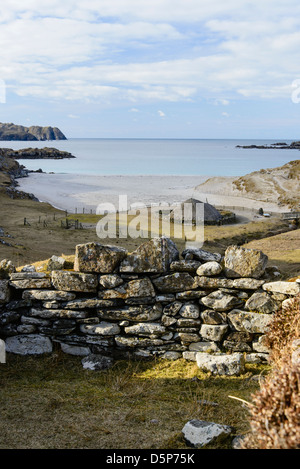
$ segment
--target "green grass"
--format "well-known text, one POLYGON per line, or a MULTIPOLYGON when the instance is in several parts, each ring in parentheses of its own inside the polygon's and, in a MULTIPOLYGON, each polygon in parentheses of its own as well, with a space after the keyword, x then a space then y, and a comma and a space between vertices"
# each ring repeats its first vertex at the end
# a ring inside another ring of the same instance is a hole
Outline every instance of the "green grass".
MULTIPOLYGON (((249 366, 245 375, 238 377, 215 377, 200 371, 194 362, 189 362, 183 359, 172 361, 158 359, 150 362, 116 361, 113 368, 103 372, 83 369, 80 358, 66 355, 59 350, 50 356, 36 357, 24 357, 8 354, 6 365, 1 363, 0 388, 1 427, 0 438, 0 449, 184 449, 188 448, 182 436, 182 428, 188 420, 195 418, 233 426, 236 434, 242 434, 248 431, 248 410, 238 401, 228 397, 232 395, 248 401, 259 386, 256 378, 267 371, 267 367, 249 366), (217 406, 203 405, 203 400, 217 403, 217 406)), ((222 448, 231 448, 231 440, 223 443, 222 448)))

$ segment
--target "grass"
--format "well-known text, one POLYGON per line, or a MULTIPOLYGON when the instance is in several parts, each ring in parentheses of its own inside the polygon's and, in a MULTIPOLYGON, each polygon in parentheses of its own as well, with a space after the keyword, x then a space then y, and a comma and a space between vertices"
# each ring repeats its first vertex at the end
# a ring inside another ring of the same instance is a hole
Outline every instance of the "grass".
MULTIPOLYGON (((8 354, 7 363, 1 365, 0 385, 1 391, 0 397, 1 417, 0 449, 188 449, 181 432, 183 427, 188 420, 195 418, 233 426, 237 435, 248 432, 247 410, 241 403, 228 397, 232 395, 248 401, 258 388, 258 377, 267 372, 267 366, 248 365, 246 374, 239 377, 214 377, 199 370, 194 362, 189 362, 183 359, 172 361, 159 359, 149 362, 116 361, 112 368, 104 372, 83 369, 80 358, 66 355, 59 350, 51 356, 35 357, 24 357, 8 354), (218 405, 203 404, 204 400, 218 405)), ((231 440, 222 443, 222 449, 231 449, 231 440)), ((220 449, 211 444, 210 449, 220 449)))

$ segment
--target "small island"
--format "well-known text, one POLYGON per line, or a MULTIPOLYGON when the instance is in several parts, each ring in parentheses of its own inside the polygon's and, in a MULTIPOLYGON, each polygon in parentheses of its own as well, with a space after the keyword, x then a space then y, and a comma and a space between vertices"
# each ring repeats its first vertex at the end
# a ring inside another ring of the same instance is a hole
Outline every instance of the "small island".
POLYGON ((295 149, 299 150, 300 148, 300 141, 296 141, 289 144, 282 142, 275 143, 268 145, 253 145, 255 144, 243 146, 241 145, 236 145, 236 148, 251 149, 295 149))
POLYGON ((66 151, 62 151, 55 148, 45 147, 41 149, 37 148, 27 148, 23 149, 15 150, 8 148, 0 148, 0 156, 9 158, 13 158, 17 160, 22 159, 56 159, 75 158, 75 156, 70 153, 66 151))
POLYGON ((0 141, 35 141, 58 140, 67 140, 64 134, 57 127, 45 126, 47 127, 37 126, 33 126, 27 127, 20 125, 16 125, 12 123, 0 123, 0 141))

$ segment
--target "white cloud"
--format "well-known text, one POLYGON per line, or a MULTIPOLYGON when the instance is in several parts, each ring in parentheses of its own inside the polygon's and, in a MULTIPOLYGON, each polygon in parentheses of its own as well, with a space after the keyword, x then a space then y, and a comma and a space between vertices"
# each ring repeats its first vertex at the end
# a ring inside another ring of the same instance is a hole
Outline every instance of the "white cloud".
POLYGON ((161 117, 165 117, 165 113, 163 111, 159 110, 158 111, 158 115, 161 117))
POLYGON ((117 100, 137 103, 146 101, 165 102, 190 101, 202 98, 210 99, 213 103, 225 106, 239 96, 247 98, 288 98, 291 93, 291 82, 300 77, 300 4, 294 0, 270 0, 242 3, 238 0, 184 0, 113 0, 68 0, 62 1, 13 0, 0 4, 0 76, 17 95, 47 99, 86 100, 97 100, 101 103, 109 103, 117 100))

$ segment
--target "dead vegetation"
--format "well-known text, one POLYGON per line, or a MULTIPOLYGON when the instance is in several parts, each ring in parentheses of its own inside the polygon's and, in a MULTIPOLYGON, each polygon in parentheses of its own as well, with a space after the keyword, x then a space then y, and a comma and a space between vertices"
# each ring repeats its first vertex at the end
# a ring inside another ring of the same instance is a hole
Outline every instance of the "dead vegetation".
POLYGON ((294 341, 300 338, 300 297, 296 297, 288 307, 276 312, 267 334, 267 343, 271 351, 271 371, 262 384, 260 390, 253 395, 250 407, 250 420, 251 432, 244 441, 243 445, 244 449, 300 449, 300 372, 299 363, 293 359, 292 350, 294 341))

